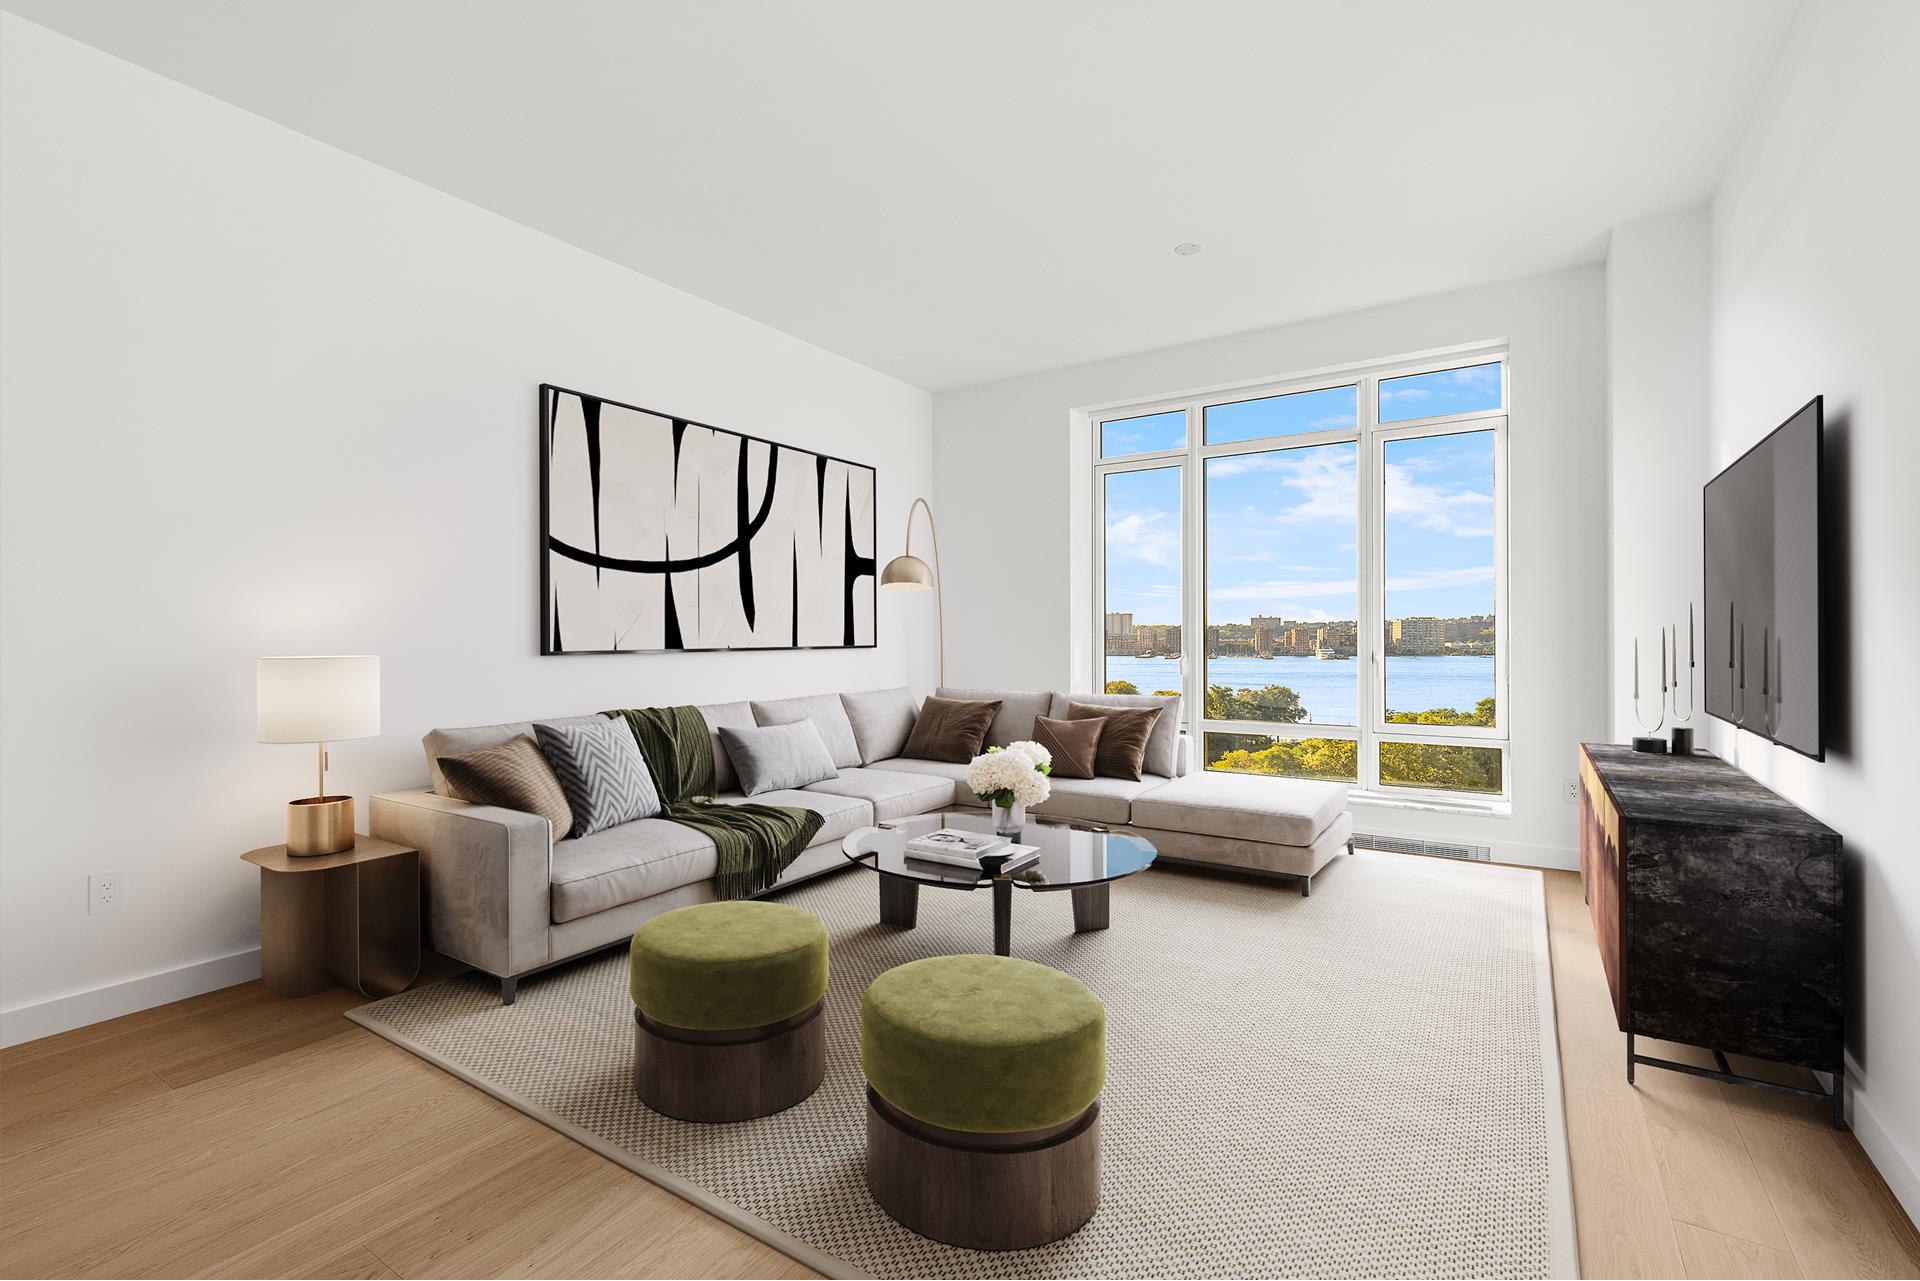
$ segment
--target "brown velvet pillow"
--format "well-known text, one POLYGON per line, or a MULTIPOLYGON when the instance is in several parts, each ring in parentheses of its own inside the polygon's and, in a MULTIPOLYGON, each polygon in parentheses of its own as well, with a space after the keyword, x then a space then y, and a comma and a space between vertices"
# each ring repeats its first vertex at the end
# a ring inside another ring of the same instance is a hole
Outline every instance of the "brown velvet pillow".
POLYGON ((1054 719, 1043 715, 1036 717, 1032 733, 1034 741, 1052 754, 1051 771, 1053 777, 1088 779, 1094 778, 1097 749, 1106 723, 1104 718, 1093 717, 1075 720, 1054 719))
POLYGON ((568 837, 575 820, 559 780, 532 738, 523 734, 500 745, 459 756, 441 757, 436 760, 451 792, 457 799, 539 815, 551 821, 554 841, 568 837))
POLYGON ((1001 705, 1000 700, 986 701, 957 700, 931 697, 925 699, 901 755, 906 758, 965 764, 981 753, 985 736, 1001 705))
POLYGON ((1121 778, 1137 781, 1142 778, 1142 764, 1148 740, 1155 723, 1164 709, 1160 707, 1125 708, 1068 703, 1068 720, 1102 719, 1105 723, 1097 744, 1094 772, 1099 776, 1121 778))

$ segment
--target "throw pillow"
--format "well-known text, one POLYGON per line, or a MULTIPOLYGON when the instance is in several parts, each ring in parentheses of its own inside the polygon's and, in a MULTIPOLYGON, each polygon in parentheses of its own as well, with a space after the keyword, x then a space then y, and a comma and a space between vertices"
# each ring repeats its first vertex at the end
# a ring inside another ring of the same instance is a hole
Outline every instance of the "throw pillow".
POLYGON ((462 755, 438 757, 437 765, 455 797, 477 804, 536 814, 551 821, 553 840, 565 839, 573 829, 573 814, 557 777, 532 738, 522 734, 503 744, 462 755))
POLYGON ((916 718, 916 704, 910 691, 905 686, 892 689, 843 694, 841 698, 859 749, 862 764, 870 765, 877 761, 899 756, 905 747, 916 718))
POLYGON ((1050 752, 1052 757, 1051 767, 1052 777, 1088 779, 1095 777, 1097 750, 1106 723, 1104 718, 1095 717, 1078 720, 1061 720, 1039 715, 1034 720, 1032 739, 1050 752))
POLYGON ((965 764, 981 753, 985 736, 1001 705, 998 700, 988 701, 954 700, 930 697, 924 701, 901 755, 907 758, 965 764))
POLYGON ((539 748, 561 784, 574 818, 573 837, 584 837, 616 825, 652 816, 662 811, 658 791, 631 731, 623 720, 598 719, 554 723, 540 722, 533 725, 539 748))
POLYGON ((742 791, 749 797, 771 791, 804 787, 813 783, 838 777, 838 771, 818 728, 809 720, 753 728, 719 727, 718 734, 740 782, 742 791))
POLYGON ((1139 781, 1142 777, 1142 763, 1154 725, 1162 713, 1160 707, 1120 708, 1068 703, 1068 720, 1102 719, 1105 723, 1097 745, 1095 767, 1096 775, 1139 781))

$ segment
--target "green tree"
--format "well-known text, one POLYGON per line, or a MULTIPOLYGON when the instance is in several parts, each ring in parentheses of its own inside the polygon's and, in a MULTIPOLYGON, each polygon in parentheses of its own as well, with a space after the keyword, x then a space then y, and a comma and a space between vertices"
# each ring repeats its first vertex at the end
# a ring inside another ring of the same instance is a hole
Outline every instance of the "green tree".
POLYGON ((1212 769, 1284 777, 1321 779, 1353 783, 1358 777, 1358 744, 1352 740, 1324 738, 1291 740, 1275 740, 1262 735, 1210 734, 1207 738, 1209 752, 1208 767, 1212 769))
POLYGON ((1256 690, 1244 690, 1224 685, 1209 685, 1206 697, 1206 714, 1209 719, 1224 720, 1249 720, 1284 723, 1296 723, 1306 720, 1307 713, 1295 691, 1283 685, 1272 685, 1256 690))
POLYGON ((1129 695, 1138 695, 1138 689, 1133 683, 1123 680, 1109 680, 1105 686, 1105 692, 1110 695, 1120 694, 1129 695))

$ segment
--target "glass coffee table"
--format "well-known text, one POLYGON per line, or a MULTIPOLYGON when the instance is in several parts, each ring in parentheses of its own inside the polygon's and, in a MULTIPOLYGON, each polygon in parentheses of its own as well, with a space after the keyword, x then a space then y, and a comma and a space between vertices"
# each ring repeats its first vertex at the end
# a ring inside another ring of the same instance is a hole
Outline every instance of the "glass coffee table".
POLYGON ((1110 883, 1141 871, 1153 863, 1157 851, 1148 840, 1092 825, 1028 818, 1019 843, 1040 847, 1038 858, 1001 877, 908 857, 905 842, 945 827, 991 832, 994 826, 989 815, 955 812, 924 815, 856 830, 843 840, 844 857, 878 874, 880 921, 908 930, 916 925, 919 892, 924 887, 968 891, 991 888, 995 955, 1010 955, 1013 892, 1016 887, 1034 892, 1069 891, 1072 897, 1076 933, 1108 929, 1110 883))

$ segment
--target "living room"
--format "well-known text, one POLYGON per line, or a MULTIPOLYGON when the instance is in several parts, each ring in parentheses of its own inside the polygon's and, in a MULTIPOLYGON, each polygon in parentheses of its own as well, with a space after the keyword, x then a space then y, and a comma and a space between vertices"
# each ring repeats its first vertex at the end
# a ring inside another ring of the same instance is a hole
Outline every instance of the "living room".
POLYGON ((1893 741, 1920 692, 1904 652, 1920 618, 1910 365, 1920 284, 1919 7, 1894 0, 1106 5, 236 3, 232 0, 0 0, 0 1271, 16 1276, 1920 1276, 1920 890, 1893 741))

